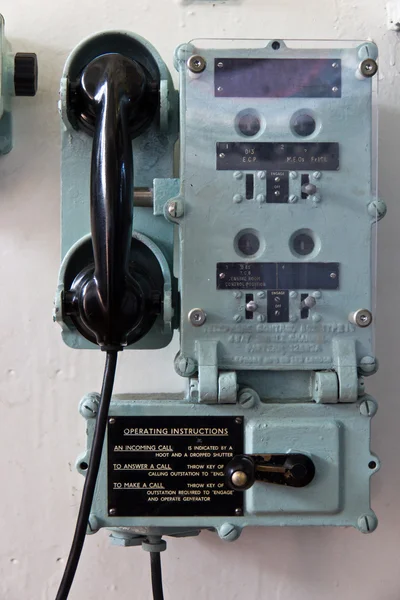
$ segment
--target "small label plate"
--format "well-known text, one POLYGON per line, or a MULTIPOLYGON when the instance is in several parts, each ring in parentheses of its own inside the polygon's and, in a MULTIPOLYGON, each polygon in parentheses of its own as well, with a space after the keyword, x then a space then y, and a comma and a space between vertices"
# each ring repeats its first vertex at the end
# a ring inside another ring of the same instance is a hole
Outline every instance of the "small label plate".
POLYGON ((108 510, 115 509, 115 516, 235 516, 237 509, 243 510, 243 493, 230 490, 224 483, 224 467, 235 455, 243 453, 243 423, 233 416, 213 417, 115 417, 115 422, 108 425, 108 510))
POLYGON ((216 279, 217 289, 252 289, 287 290, 312 289, 335 290, 339 288, 339 263, 331 263, 303 262, 305 263, 217 263, 216 279))
POLYGON ((307 171, 315 169, 319 171, 334 171, 339 169, 339 144, 334 142, 218 142, 216 146, 216 164, 217 170, 269 170, 273 171, 284 170, 294 170, 307 171))

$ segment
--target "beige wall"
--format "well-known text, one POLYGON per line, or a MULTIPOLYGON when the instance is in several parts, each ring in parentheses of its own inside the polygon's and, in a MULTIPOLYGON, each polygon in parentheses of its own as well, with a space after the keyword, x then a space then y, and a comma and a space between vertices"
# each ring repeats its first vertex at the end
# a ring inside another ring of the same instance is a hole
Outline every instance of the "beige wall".
MULTIPOLYGON (((57 107, 59 77, 68 52, 85 36, 105 28, 130 29, 149 39, 156 46, 172 70, 173 47, 194 37, 373 38, 380 46, 380 194, 389 204, 389 214, 379 228, 377 352, 382 368, 367 384, 380 403, 380 410, 373 422, 373 449, 380 457, 384 466, 372 481, 372 501, 381 523, 375 533, 367 537, 351 529, 247 529, 238 542, 228 545, 209 532, 198 538, 172 541, 163 557, 166 600, 338 600, 398 600, 400 596, 400 459, 400 403, 398 395, 400 328, 400 35, 386 29, 385 0, 230 0, 213 2, 181 0, 2 0, 0 10, 6 17, 8 36, 16 50, 37 51, 40 62, 40 92, 35 100, 18 99, 15 103, 15 150, 0 163, 0 600, 53 600, 69 548, 83 480, 74 472, 73 462, 85 443, 84 423, 76 408, 83 393, 100 388, 103 363, 101 352, 75 352, 62 345, 59 328, 52 323, 52 303, 59 263, 59 122, 57 107)), ((70 600, 150 599, 148 556, 139 550, 109 547, 106 531, 88 539, 70 600)), ((180 391, 182 383, 172 369, 177 343, 159 353, 131 352, 121 356, 116 391, 180 391)))

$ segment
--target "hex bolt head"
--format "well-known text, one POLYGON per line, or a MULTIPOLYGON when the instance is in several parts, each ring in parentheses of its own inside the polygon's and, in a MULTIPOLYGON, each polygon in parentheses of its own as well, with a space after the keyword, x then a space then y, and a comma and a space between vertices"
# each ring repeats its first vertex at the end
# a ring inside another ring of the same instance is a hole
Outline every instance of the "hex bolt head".
POLYGON ((198 74, 204 71, 206 67, 206 62, 205 60, 202 56, 198 55, 193 55, 191 56, 190 56, 187 62, 187 66, 190 71, 194 73, 198 74))
POLYGON ((88 394, 83 397, 80 403, 79 407, 79 411, 82 416, 87 419, 95 418, 97 414, 99 406, 100 400, 100 395, 94 392, 88 394))
POLYGON ((369 398, 362 401, 359 406, 359 410, 361 415, 366 416, 372 418, 376 413, 378 409, 378 405, 377 404, 372 398, 369 398))
POLYGON ((223 523, 219 529, 218 530, 218 534, 221 540, 228 541, 228 542, 235 541, 240 536, 241 530, 237 527, 234 525, 230 523, 223 523))
POLYGON ((378 522, 376 516, 372 514, 373 515, 362 515, 358 518, 357 522, 357 526, 360 532, 367 534, 367 533, 371 533, 377 528, 378 522))

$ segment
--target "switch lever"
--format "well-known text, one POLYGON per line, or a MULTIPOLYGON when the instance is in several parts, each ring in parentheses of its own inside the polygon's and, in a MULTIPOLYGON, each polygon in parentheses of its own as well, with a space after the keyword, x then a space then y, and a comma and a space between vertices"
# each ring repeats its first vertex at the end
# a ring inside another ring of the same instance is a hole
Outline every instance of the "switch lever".
POLYGON ((234 457, 225 467, 225 480, 228 487, 237 491, 243 491, 250 488, 257 481, 293 487, 304 487, 310 483, 313 479, 315 474, 315 467, 313 462, 308 456, 301 454, 290 454, 244 455, 239 455, 234 457))

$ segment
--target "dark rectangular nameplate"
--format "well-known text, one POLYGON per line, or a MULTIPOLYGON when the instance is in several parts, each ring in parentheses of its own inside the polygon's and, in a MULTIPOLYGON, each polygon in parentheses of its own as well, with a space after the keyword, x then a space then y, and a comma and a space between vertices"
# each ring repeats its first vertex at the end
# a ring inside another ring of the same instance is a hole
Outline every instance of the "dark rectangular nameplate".
POLYGON ((339 263, 318 263, 314 262, 294 263, 245 263, 218 263, 216 273, 217 290, 243 289, 293 290, 303 289, 335 290, 339 288, 339 263))
POLYGON ((232 416, 214 417, 194 417, 172 416, 142 417, 115 417, 115 422, 108 425, 108 511, 115 509, 115 516, 139 516, 143 517, 176 516, 188 517, 199 516, 235 516, 237 509, 243 510, 243 493, 231 490, 225 485, 224 468, 234 456, 244 452, 243 423, 232 416))
POLYGON ((337 59, 304 59, 236 58, 215 59, 215 97, 257 98, 341 98, 341 61, 337 59))
POLYGON ((335 142, 292 142, 288 143, 274 142, 216 142, 216 160, 217 170, 266 170, 270 171, 289 170, 308 170, 317 169, 321 171, 333 171, 339 169, 339 144, 335 142))
POLYGON ((267 173, 267 190, 266 199, 267 203, 287 203, 289 195, 289 178, 288 171, 272 171, 267 173))
POLYGON ((267 321, 272 323, 277 322, 289 322, 289 290, 268 290, 267 295, 267 321))

